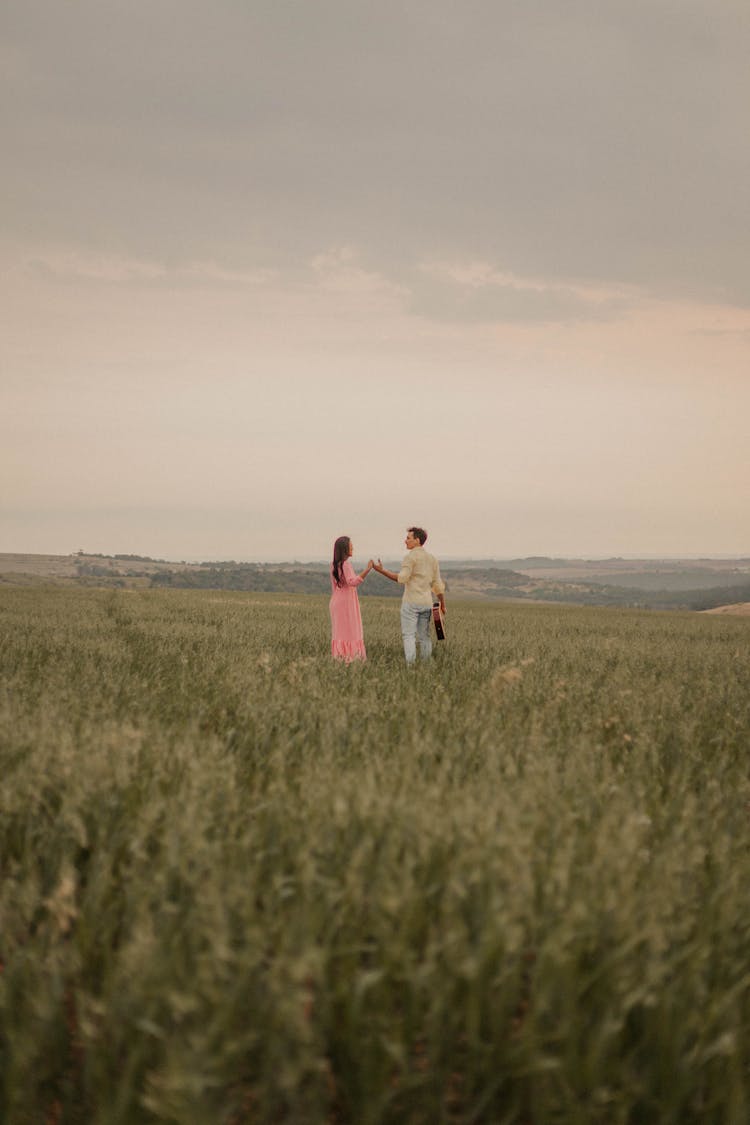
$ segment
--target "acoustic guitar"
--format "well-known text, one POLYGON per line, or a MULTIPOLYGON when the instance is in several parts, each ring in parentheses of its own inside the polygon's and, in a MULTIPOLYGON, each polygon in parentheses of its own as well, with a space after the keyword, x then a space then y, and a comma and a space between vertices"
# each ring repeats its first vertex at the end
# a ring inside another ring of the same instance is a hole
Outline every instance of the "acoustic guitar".
POLYGON ((436 636, 439 641, 444 640, 446 635, 445 630, 445 623, 439 600, 434 600, 432 608, 432 618, 435 628, 436 636))

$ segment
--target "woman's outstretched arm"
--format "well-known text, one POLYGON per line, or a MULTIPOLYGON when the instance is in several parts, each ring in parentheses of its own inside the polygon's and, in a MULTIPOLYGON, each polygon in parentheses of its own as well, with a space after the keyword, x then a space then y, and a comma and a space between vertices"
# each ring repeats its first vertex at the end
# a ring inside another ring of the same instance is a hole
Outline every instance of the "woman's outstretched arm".
POLYGON ((362 583, 374 565, 373 561, 369 560, 368 564, 359 575, 355 572, 350 559, 346 559, 343 565, 343 572, 346 585, 353 586, 357 586, 362 583))

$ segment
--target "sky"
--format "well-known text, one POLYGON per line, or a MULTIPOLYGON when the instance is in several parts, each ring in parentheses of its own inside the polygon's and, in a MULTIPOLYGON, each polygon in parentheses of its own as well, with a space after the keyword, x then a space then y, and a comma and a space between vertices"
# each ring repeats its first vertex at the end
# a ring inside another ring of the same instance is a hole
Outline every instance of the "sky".
POLYGON ((0 551, 134 553, 169 559, 305 560, 326 558, 337 535, 351 535, 357 558, 400 555, 406 526, 421 525, 442 557, 750 555, 750 263, 749 226, 750 7, 745 0, 280 0, 4 0, 0 14, 0 113, 4 170, 0 182, 0 551))

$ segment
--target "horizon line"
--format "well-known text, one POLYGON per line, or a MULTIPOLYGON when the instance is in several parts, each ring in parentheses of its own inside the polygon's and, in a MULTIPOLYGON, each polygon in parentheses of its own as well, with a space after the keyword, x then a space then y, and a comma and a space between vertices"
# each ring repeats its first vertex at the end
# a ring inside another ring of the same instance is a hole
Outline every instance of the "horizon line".
MULTIPOLYGON (((649 552, 637 553, 604 553, 594 552, 586 554, 538 553, 496 555, 440 554, 441 562, 497 562, 539 560, 574 562, 642 561, 657 562, 702 561, 750 561, 750 550, 737 552, 730 552, 666 554, 649 552)), ((188 565, 202 563, 270 564, 274 565, 289 564, 310 565, 330 562, 328 556, 296 557, 260 557, 212 558, 205 556, 186 556, 179 559, 134 552, 84 551, 80 549, 72 552, 49 552, 16 550, 0 551, 0 555, 56 558, 96 557, 116 559, 119 554, 121 562, 127 559, 188 565)))

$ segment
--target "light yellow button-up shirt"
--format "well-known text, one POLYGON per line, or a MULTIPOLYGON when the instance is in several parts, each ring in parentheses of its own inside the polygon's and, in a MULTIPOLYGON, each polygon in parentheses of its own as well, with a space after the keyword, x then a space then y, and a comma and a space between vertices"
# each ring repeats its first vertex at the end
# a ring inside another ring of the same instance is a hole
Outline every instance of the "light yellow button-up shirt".
POLYGON ((445 585, 441 578, 438 560, 419 545, 410 550, 404 558, 398 578, 398 582, 405 586, 403 600, 413 605, 428 607, 433 604, 433 594, 445 593, 445 585))

